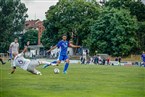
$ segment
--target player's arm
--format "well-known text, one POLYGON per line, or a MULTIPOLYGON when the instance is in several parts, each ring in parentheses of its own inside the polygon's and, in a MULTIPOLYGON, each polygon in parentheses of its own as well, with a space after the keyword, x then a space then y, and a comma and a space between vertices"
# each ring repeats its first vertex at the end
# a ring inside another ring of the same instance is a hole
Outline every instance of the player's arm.
POLYGON ((75 48, 80 48, 82 46, 74 45, 71 43, 69 45, 69 46, 75 48))
POLYGON ((52 48, 47 51, 48 52, 49 52, 55 49, 56 47, 57 49, 57 45, 53 46, 52 48))
POLYGON ((30 43, 29 40, 24 48, 25 49, 21 52, 25 53, 26 52, 28 47, 30 43))

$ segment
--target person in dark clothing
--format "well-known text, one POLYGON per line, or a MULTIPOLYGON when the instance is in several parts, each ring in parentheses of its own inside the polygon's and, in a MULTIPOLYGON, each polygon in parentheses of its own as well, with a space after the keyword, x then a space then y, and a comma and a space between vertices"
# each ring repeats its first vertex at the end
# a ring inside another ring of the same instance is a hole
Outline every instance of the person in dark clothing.
POLYGON ((83 64, 85 64, 85 60, 86 62, 85 58, 83 58, 82 63, 83 64))
POLYGON ((118 61, 119 60, 117 56, 115 59, 115 61, 118 61))
POLYGON ((140 66, 144 65, 145 68, 145 54, 144 50, 141 56, 141 57, 143 64, 140 66))
POLYGON ((95 56, 94 63, 97 64, 98 64, 98 56, 95 56))
POLYGON ((1 57, 0 56, 0 60, 3 65, 6 63, 3 61, 1 57))
POLYGON ((106 59, 104 57, 103 60, 102 64, 105 65, 105 63, 106 59))
POLYGON ((120 56, 118 59, 119 63, 120 63, 122 58, 120 56))

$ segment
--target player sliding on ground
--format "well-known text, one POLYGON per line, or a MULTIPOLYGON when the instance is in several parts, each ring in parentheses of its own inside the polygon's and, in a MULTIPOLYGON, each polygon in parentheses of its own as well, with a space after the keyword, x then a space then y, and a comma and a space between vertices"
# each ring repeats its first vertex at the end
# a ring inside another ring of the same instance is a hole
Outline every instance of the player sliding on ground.
MULTIPOLYGON (((59 56, 58 57, 57 61, 51 62, 57 65, 61 63, 62 60, 66 62, 64 68, 63 72, 64 72, 65 75, 67 72, 67 71, 69 64, 69 59, 67 53, 67 51, 68 47, 79 48, 81 47, 79 46, 73 45, 72 43, 67 41, 67 37, 68 36, 64 35, 62 36, 62 40, 57 43, 57 45, 53 47, 49 50, 46 52, 49 52, 58 47, 59 48, 60 48, 59 56)), ((42 67, 45 68, 50 65, 48 64, 47 64, 42 67)))
POLYGON ((11 73, 12 75, 15 71, 17 66, 18 67, 22 68, 22 69, 32 73, 32 74, 41 75, 42 75, 40 71, 36 70, 36 67, 40 65, 41 64, 46 64, 50 65, 50 62, 35 60, 25 59, 23 56, 25 52, 26 52, 29 45, 29 42, 27 42, 27 47, 26 45, 24 49, 20 54, 16 53, 12 54, 14 55, 14 59, 11 73))

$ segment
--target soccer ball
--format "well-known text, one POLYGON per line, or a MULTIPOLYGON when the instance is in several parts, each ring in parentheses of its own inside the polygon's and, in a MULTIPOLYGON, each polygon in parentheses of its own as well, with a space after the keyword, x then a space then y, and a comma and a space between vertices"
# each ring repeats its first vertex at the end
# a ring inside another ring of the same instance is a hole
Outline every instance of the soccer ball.
POLYGON ((54 71, 55 74, 59 74, 60 70, 57 68, 55 68, 54 71))

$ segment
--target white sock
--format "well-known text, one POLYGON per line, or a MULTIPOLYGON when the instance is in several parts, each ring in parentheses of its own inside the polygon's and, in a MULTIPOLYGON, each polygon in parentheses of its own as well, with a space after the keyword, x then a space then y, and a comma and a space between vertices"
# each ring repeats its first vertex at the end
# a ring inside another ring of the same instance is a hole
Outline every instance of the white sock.
POLYGON ((41 65, 42 64, 51 64, 51 62, 43 61, 39 61, 41 65))
POLYGON ((56 66, 58 64, 54 63, 51 63, 52 66, 56 66))
POLYGON ((38 71, 37 74, 38 75, 42 75, 42 73, 38 71))

